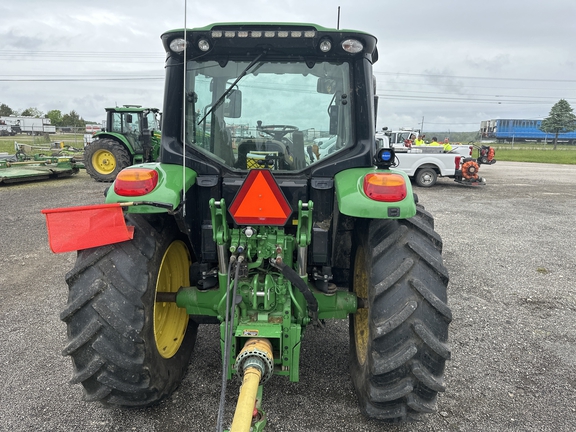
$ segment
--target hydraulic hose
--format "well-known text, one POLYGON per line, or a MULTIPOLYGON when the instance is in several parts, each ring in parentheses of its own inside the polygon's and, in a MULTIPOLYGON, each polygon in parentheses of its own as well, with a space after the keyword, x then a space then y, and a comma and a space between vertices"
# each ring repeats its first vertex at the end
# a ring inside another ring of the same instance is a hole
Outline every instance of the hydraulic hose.
POLYGON ((231 281, 230 281, 232 265, 236 262, 236 256, 232 256, 229 262, 228 268, 226 289, 225 328, 224 355, 220 401, 218 414, 216 432, 222 432, 223 428, 223 422, 225 402, 225 398, 227 383, 227 375, 231 349, 231 342, 234 318, 234 299, 236 291, 239 271, 239 266, 237 263, 234 280, 234 286, 231 290, 231 281), (229 323, 229 314, 231 316, 229 323), (230 309, 232 309, 231 315, 230 309))
POLYGON ((277 262, 271 261, 272 265, 278 268, 284 276, 292 285, 296 286, 303 295, 307 303, 310 317, 314 323, 318 323, 318 304, 317 300, 305 281, 298 274, 295 270, 281 262, 277 262))

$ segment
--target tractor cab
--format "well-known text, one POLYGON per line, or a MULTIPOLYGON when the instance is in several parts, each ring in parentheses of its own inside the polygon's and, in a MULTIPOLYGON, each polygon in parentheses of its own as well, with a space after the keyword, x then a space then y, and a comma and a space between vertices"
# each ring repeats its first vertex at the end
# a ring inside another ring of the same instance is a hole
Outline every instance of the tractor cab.
POLYGON ((376 39, 367 33, 327 29, 312 25, 281 26, 258 24, 234 25, 220 24, 184 33, 180 31, 167 32, 162 37, 167 53, 167 94, 185 93, 184 107, 179 97, 165 98, 165 118, 161 156, 162 162, 182 164, 182 145, 186 146, 186 165, 201 174, 229 177, 245 176, 248 169, 269 169, 278 174, 304 178, 335 175, 335 165, 345 159, 349 166, 370 166, 374 153, 374 101, 372 63, 377 60, 376 39), (321 153, 315 140, 326 136, 335 137, 331 152, 321 153))
POLYGON ((124 108, 107 108, 107 125, 106 132, 115 133, 126 138, 134 152, 134 162, 142 162, 145 153, 150 151, 150 138, 154 131, 160 131, 160 119, 159 110, 146 108, 146 110, 137 105, 124 105, 124 108))

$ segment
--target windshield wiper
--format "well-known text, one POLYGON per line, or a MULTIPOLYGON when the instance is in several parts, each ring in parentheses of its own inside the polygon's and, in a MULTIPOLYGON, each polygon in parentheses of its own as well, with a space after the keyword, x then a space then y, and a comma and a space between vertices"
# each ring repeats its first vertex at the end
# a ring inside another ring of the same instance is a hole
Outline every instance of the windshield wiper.
POLYGON ((240 74, 232 84, 219 98, 214 104, 198 122, 198 125, 202 123, 206 118, 210 114, 221 105, 225 98, 232 90, 237 84, 248 72, 260 59, 266 52, 264 51, 257 56, 240 74))

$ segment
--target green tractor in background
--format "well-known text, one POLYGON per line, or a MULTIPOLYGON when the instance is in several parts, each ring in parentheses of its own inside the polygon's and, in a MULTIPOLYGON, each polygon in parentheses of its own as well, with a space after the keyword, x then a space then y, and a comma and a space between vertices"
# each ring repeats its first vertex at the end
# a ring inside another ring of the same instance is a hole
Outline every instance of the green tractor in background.
MULTIPOLYGON (((329 319, 349 319, 351 377, 362 413, 371 418, 390 421, 408 420, 436 410, 437 394, 445 390, 444 367, 451 354, 447 339, 451 313, 447 300, 448 274, 442 259, 442 240, 434 229, 434 218, 418 203, 407 175, 394 167, 394 149, 377 149, 375 134, 377 98, 372 66, 379 59, 375 37, 364 32, 326 28, 311 24, 220 23, 200 28, 168 31, 161 37, 167 54, 161 149, 158 162, 137 164, 122 170, 106 193, 106 202, 92 211, 117 211, 113 221, 99 215, 94 233, 83 225, 76 242, 61 250, 79 250, 75 267, 65 276, 69 287, 68 305, 60 316, 68 325, 68 344, 63 352, 73 358, 73 382, 83 385, 86 399, 114 406, 144 406, 156 403, 176 390, 187 370, 200 325, 219 325, 223 383, 235 376, 243 381, 231 431, 261 431, 267 422, 262 403, 264 383, 282 377, 298 382, 302 337, 309 326, 323 327, 329 319), (321 153, 314 140, 320 136, 336 137, 330 152, 321 153)), ((131 162, 131 155, 120 143, 124 126, 134 122, 134 109, 112 109, 109 130, 89 151, 96 162, 113 153, 117 166, 131 162)), ((62 221, 63 235, 51 231, 52 240, 71 240, 71 211, 62 221)), ((101 180, 111 180, 118 170, 96 172, 101 180)), ((218 411, 217 430, 223 430, 223 405, 218 411)))
POLYGON ((84 158, 85 168, 91 177, 100 182, 112 182, 121 170, 136 163, 150 162, 156 160, 159 154, 161 134, 161 117, 160 110, 156 108, 146 108, 136 105, 126 105, 122 107, 106 108, 107 115, 106 126, 103 131, 94 134, 92 142, 85 147, 84 158))

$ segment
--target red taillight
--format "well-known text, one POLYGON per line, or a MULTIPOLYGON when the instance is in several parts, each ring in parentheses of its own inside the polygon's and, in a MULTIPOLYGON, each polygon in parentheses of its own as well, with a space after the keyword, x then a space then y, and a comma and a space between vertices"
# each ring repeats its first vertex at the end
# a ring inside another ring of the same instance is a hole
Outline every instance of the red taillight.
POLYGON ((455 170, 459 170, 460 169, 461 157, 462 156, 456 156, 454 160, 455 166, 455 170))
POLYGON ((389 202, 395 202, 403 200, 407 195, 407 190, 405 180, 402 175, 393 173, 373 173, 365 175, 364 179, 363 186, 364 191, 368 197, 376 201, 389 202))
POLYGON ((121 171, 117 176, 114 185, 114 192, 121 196, 142 196, 152 191, 156 186, 158 182, 158 173, 154 170, 142 168, 130 168, 121 171))

